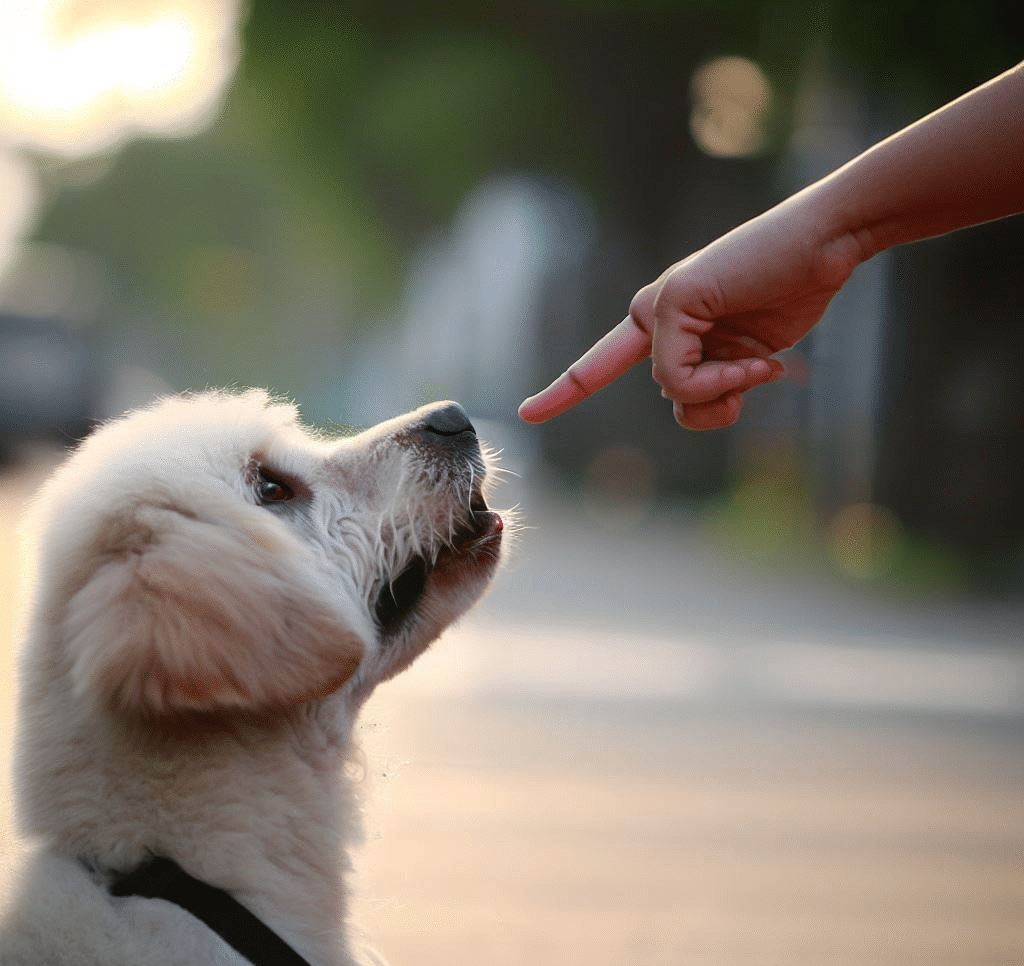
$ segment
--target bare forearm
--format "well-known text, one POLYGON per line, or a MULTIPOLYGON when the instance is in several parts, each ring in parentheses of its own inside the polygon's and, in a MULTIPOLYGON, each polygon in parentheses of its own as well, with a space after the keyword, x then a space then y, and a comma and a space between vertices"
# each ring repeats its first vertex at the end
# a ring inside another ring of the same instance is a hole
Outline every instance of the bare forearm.
POLYGON ((583 400, 650 354, 653 373, 680 424, 696 430, 731 425, 739 415, 743 393, 780 376, 781 364, 766 357, 797 343, 819 322, 828 305, 859 264, 886 248, 1024 211, 1024 63, 871 148, 840 169, 674 264, 634 296, 628 317, 544 391, 526 401, 519 412, 529 423, 546 420, 583 400))
POLYGON ((1023 63, 881 142, 806 191, 807 199, 827 212, 828 231, 838 230, 855 237, 865 257, 902 243, 930 237, 1024 211, 1024 67, 1023 63))

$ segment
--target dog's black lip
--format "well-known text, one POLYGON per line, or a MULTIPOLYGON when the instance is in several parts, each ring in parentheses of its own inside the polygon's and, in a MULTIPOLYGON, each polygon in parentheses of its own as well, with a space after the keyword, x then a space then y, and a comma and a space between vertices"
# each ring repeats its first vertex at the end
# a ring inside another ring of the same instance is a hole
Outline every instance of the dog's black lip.
POLYGON ((431 569, 424 557, 417 555, 393 578, 386 581, 378 596, 375 607, 375 615, 385 637, 395 631, 405 621, 415 608, 424 590, 431 569))
MULTIPOLYGON (((392 636, 415 610, 436 562, 416 554, 395 576, 387 578, 375 603, 375 615, 384 637, 392 636)), ((444 552, 458 555, 471 550, 482 542, 492 541, 499 536, 502 528, 500 515, 489 509, 479 482, 472 489, 466 519, 454 532, 444 552)))
POLYGON ((466 519, 454 532, 451 542, 452 549, 458 551, 468 543, 480 537, 489 527, 494 516, 487 503, 479 483, 472 488, 466 519))

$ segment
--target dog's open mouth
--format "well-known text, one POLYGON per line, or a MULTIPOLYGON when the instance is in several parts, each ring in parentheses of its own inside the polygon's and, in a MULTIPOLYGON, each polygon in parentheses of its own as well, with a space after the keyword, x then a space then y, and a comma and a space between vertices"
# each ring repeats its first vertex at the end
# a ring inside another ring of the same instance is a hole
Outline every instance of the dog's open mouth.
POLYGON ((482 555, 496 556, 504 525, 501 516, 489 508, 480 490, 476 488, 472 495, 466 520, 456 529, 450 540, 432 560, 417 554, 396 574, 386 580, 375 603, 375 615, 385 637, 391 634, 404 622, 415 609, 425 591, 428 579, 443 561, 471 561, 482 555))

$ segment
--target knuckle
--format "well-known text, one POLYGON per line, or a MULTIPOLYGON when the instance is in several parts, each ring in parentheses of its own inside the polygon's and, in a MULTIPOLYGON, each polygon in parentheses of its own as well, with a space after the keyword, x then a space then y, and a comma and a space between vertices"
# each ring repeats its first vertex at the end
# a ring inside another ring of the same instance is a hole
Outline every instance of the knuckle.
POLYGON ((662 389, 665 394, 672 399, 682 394, 687 377, 675 366, 661 367, 652 367, 652 373, 654 380, 662 389))
POLYGON ((658 287, 657 283, 650 283, 635 294, 630 302, 629 315, 649 331, 654 309, 658 287))

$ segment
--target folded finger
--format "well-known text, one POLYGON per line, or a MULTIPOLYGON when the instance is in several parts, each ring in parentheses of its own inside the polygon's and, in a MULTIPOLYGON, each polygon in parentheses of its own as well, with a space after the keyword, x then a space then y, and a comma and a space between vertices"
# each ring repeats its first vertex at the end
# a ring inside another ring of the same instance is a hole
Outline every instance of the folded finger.
POLYGON ((677 367, 669 376, 658 380, 663 389, 663 395, 678 403, 685 405, 711 402, 729 393, 741 393, 773 380, 783 372, 782 364, 773 359, 746 359, 727 362, 710 361, 688 366, 677 367))
POLYGON ((724 428, 733 424, 738 420, 743 404, 742 396, 738 393, 731 393, 711 402, 687 404, 674 403, 673 408, 674 417, 679 425, 690 430, 706 430, 724 428))

